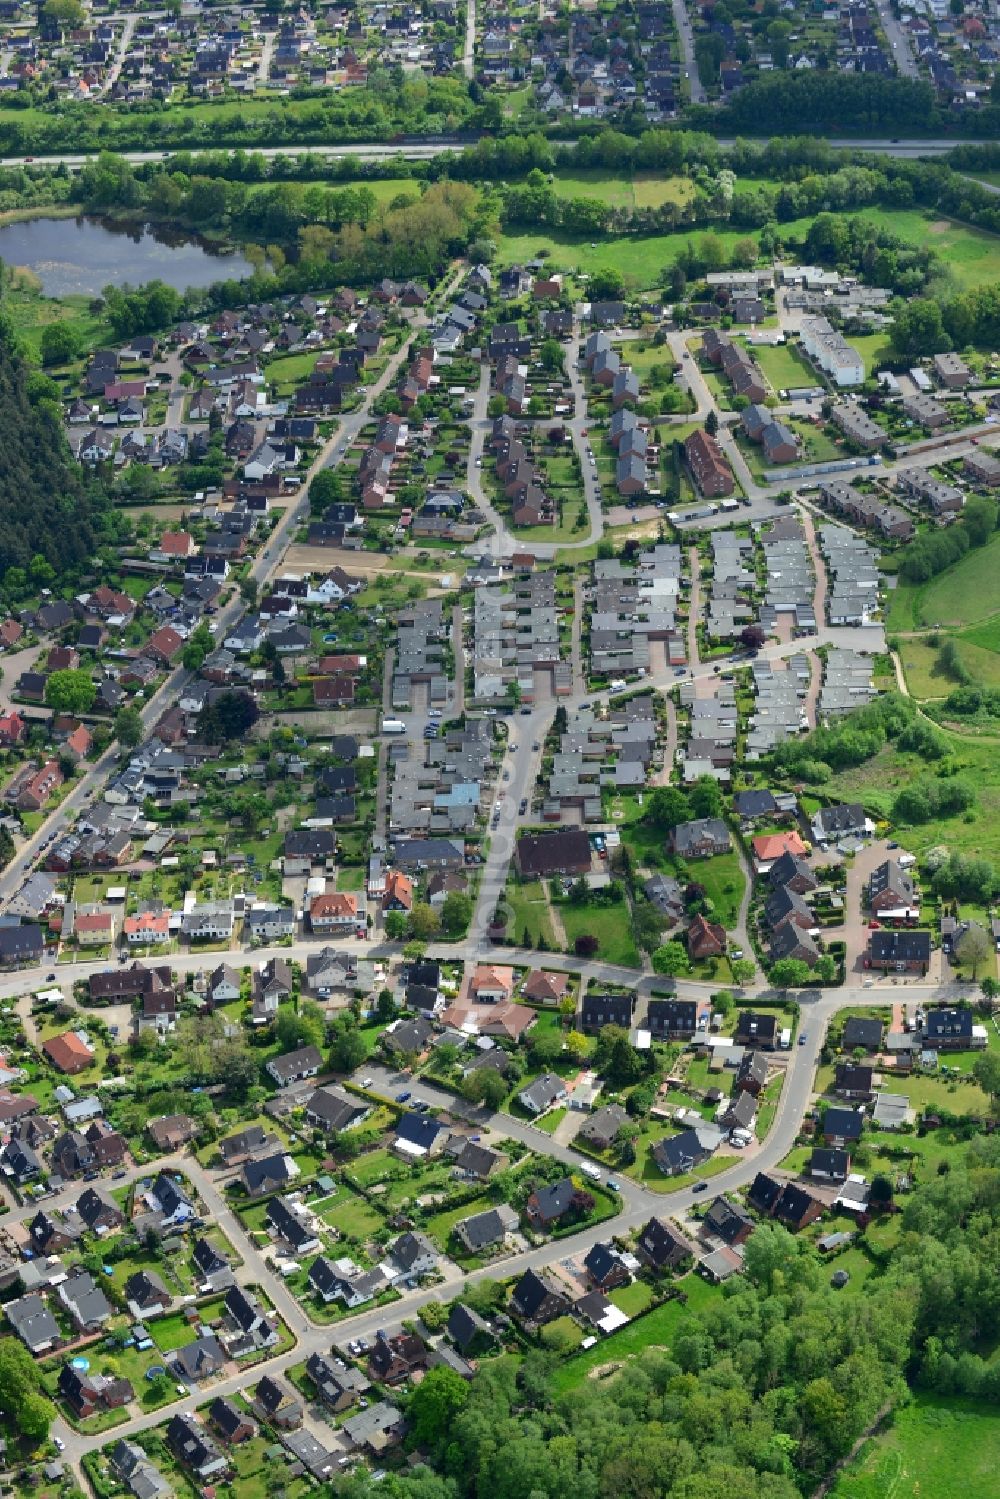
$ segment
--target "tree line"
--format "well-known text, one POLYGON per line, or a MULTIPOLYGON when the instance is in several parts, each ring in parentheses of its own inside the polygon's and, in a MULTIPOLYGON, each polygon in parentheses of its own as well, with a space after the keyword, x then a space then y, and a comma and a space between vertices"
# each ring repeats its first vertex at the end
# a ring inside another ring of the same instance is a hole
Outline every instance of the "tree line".
POLYGON ((272 107, 228 105, 208 110, 157 101, 96 109, 91 104, 35 99, 30 90, 18 91, 6 100, 7 114, 0 126, 0 155, 53 154, 65 151, 213 149, 228 145, 240 148, 355 141, 388 141, 399 134, 430 136, 488 127, 492 116, 473 99, 468 83, 459 76, 403 76, 402 69, 372 69, 366 87, 339 91, 299 88, 272 107))
POLYGON ((46 377, 29 369, 6 314, 0 309, 0 560, 0 576, 13 567, 29 575, 41 586, 85 565, 93 554, 97 536, 96 515, 107 503, 100 486, 87 478, 73 460, 66 440, 57 390, 46 377))

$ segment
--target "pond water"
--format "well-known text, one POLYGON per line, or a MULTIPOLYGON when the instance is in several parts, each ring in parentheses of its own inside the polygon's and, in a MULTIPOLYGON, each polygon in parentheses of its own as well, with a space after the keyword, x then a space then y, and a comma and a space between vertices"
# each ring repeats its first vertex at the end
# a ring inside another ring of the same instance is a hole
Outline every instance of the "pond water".
POLYGON ((74 294, 97 296, 108 283, 138 285, 158 278, 178 290, 205 287, 216 281, 250 275, 253 267, 238 253, 221 253, 204 241, 168 229, 146 225, 117 223, 98 217, 54 218, 44 216, 0 226, 0 257, 7 265, 29 267, 40 279, 44 295, 57 297, 74 294))

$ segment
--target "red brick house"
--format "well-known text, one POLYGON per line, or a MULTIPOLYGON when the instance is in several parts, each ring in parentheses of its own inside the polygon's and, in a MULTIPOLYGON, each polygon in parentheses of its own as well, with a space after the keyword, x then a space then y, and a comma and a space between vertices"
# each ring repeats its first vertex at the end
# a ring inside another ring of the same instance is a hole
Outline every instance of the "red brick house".
POLYGON ((726 930, 721 924, 709 922, 703 915, 699 914, 693 918, 687 934, 688 954, 692 961, 725 955, 726 947, 726 930))

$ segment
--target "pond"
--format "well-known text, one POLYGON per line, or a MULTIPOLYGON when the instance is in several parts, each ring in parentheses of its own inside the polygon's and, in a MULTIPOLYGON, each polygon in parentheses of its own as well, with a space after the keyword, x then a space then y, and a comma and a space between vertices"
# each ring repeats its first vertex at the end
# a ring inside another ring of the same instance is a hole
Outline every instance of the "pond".
POLYGON ((44 295, 58 297, 74 294, 97 296, 108 283, 138 285, 158 278, 178 290, 205 287, 216 281, 243 277, 252 273, 252 266, 241 254, 221 252, 202 239, 157 226, 118 223, 97 217, 55 218, 42 216, 0 226, 0 257, 7 265, 27 267, 39 277, 44 295))

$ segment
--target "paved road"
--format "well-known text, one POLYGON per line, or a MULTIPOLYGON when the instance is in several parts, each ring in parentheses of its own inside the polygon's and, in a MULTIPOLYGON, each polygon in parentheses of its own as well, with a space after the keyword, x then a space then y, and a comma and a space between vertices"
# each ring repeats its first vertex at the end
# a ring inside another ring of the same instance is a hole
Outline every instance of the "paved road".
POLYGON ((277 31, 267 31, 264 36, 261 56, 258 73, 257 86, 261 88, 265 88, 269 80, 271 67, 277 40, 277 31))
POLYGON ((893 60, 902 76, 914 79, 919 78, 920 74, 913 50, 910 35, 892 10, 889 0, 875 0, 878 16, 892 53, 893 60))
POLYGON ((466 0, 466 27, 462 61, 463 72, 467 79, 472 79, 474 75, 474 61, 476 26, 476 0, 466 0))
POLYGON ((684 76, 689 85, 691 103, 702 104, 707 103, 707 97, 700 80, 695 56, 693 28, 685 0, 672 0, 672 4, 675 26, 678 35, 684 76))
POLYGON ((106 96, 110 95, 118 80, 123 66, 139 19, 138 15, 131 15, 126 18, 116 55, 107 75, 101 93, 106 96))
MULTIPOLYGON (((448 152, 461 151, 475 144, 477 137, 453 137, 409 144, 357 142, 332 145, 310 142, 290 142, 280 146, 254 148, 254 153, 268 159, 280 156, 297 156, 302 154, 331 159, 355 157, 362 161, 383 161, 401 157, 408 160, 430 159, 448 152)), ((946 154, 966 142, 942 138, 928 139, 869 137, 855 139, 838 137, 829 139, 827 143, 835 149, 867 151, 903 157, 928 157, 946 154)), ((40 154, 30 158, 41 165, 63 165, 71 169, 78 169, 98 156, 95 151, 40 154)), ((188 149, 178 148, 172 150, 139 150, 114 153, 134 164, 161 161, 188 149)), ((16 167, 22 165, 27 158, 22 154, 0 158, 0 167, 16 167)), ((719 144, 723 147, 733 146, 736 139, 719 137, 719 144)), ((551 145, 559 147, 574 143, 555 139, 551 145)), ((751 137, 765 144, 772 136, 751 137)), ((697 82, 694 70, 691 81, 697 82)))

